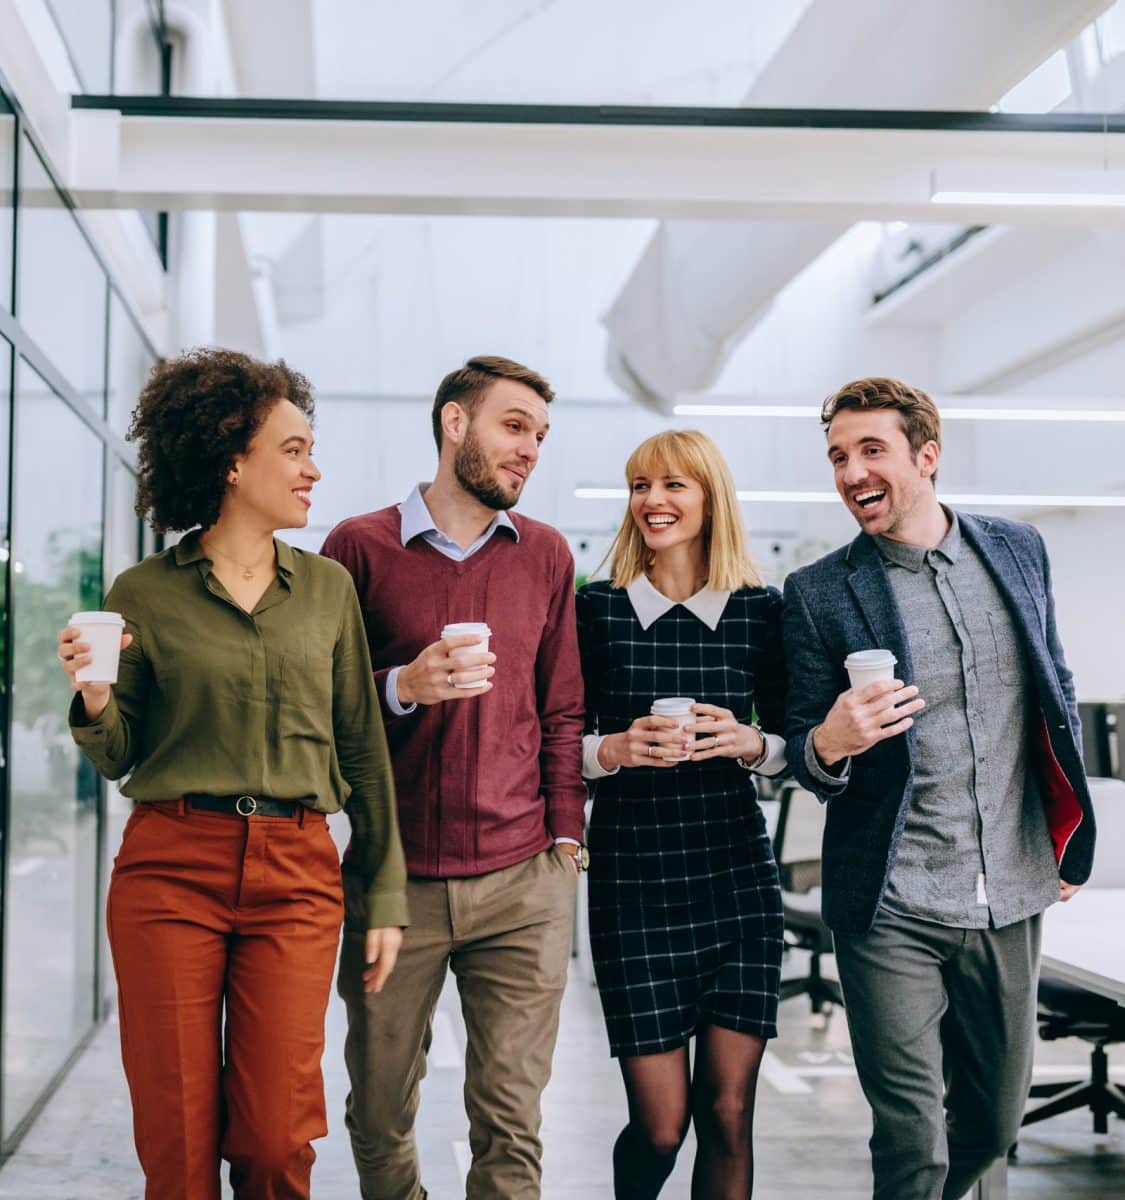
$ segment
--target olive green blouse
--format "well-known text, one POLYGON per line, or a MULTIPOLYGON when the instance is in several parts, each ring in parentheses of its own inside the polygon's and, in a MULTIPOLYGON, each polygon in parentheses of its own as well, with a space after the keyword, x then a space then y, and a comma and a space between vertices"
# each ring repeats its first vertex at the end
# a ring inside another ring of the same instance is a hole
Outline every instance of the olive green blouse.
POLYGON ((221 796, 246 794, 299 802, 327 814, 346 807, 352 824, 352 852, 368 886, 368 926, 374 928, 406 924, 405 869, 398 828, 391 767, 361 614, 351 577, 338 563, 275 540, 278 573, 250 614, 238 606, 213 574, 196 533, 120 574, 106 598, 105 609, 122 613, 134 641, 122 654, 119 679, 105 710, 97 720, 87 721, 79 694, 69 719, 76 743, 104 776, 115 780, 131 772, 121 792, 137 801, 167 800, 193 792, 221 796))

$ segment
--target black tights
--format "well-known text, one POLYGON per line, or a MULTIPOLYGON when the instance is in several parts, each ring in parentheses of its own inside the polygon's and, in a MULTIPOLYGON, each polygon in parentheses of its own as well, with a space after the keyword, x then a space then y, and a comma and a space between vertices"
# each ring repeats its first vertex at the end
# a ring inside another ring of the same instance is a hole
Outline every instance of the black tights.
POLYGON ((698 1032, 694 1076, 690 1071, 687 1046, 659 1054, 621 1058, 620 1063, 628 1099, 629 1122, 618 1137, 613 1153, 615 1200, 655 1200, 672 1169, 689 1125, 694 1121, 697 1145, 691 1192, 692 1200, 747 1200, 752 1195, 753 1171, 752 1127, 757 1077, 766 1042, 761 1038, 707 1025, 698 1032))

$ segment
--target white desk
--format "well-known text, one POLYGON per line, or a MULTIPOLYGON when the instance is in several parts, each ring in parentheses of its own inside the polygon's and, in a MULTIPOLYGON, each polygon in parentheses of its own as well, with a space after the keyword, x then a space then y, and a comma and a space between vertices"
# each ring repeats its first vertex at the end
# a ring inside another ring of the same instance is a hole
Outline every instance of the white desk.
POLYGON ((1043 968, 1071 983, 1125 1005, 1125 936, 1125 888, 1101 889, 1081 890, 1069 903, 1052 905, 1045 914, 1043 930, 1043 968))
MULTIPOLYGON (((1042 968, 1067 982, 1112 999, 1125 1007, 1125 939, 1121 936, 1125 925, 1125 888, 1081 890, 1070 902, 1053 904, 1044 915, 1042 968)), ((1002 1158, 978 1185, 974 1193, 975 1200, 1000 1200, 1007 1195, 1007 1163, 1002 1158)))

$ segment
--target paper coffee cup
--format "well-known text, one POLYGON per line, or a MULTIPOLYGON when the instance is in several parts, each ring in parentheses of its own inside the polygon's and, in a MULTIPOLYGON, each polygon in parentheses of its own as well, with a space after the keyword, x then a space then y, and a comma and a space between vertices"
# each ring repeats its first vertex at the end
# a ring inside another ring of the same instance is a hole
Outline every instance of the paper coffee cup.
MULTIPOLYGON (((442 630, 442 637, 474 634, 478 636, 478 643, 455 648, 450 651, 450 656, 454 658, 466 655, 475 655, 488 652, 491 631, 487 623, 479 622, 448 623, 442 630)), ((462 689, 475 689, 483 687, 488 683, 486 678, 473 683, 458 683, 453 686, 462 689)))
MULTIPOLYGON (((695 703, 694 698, 678 697, 656 699, 650 709, 650 715, 666 717, 676 721, 677 727, 682 728, 694 720, 695 715, 692 711, 692 707, 695 703)), ((685 761, 690 758, 689 752, 677 756, 665 755, 665 761, 685 761)))
POLYGON ((121 640, 125 623, 121 614, 103 611, 73 613, 68 623, 79 630, 79 640, 90 645, 92 662, 75 673, 75 680, 79 683, 105 683, 112 684, 117 682, 121 640))
POLYGON ((844 664, 849 676, 852 689, 857 690, 877 681, 889 682, 894 679, 894 669, 898 661, 890 650, 877 649, 850 653, 847 657, 844 664))

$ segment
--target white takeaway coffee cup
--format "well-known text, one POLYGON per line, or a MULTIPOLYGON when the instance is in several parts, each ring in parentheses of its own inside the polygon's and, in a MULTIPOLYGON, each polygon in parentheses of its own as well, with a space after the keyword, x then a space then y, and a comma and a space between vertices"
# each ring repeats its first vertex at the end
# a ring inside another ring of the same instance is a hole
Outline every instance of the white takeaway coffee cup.
MULTIPOLYGON (((442 630, 442 638, 462 635, 475 634, 478 638, 477 644, 469 644, 455 648, 450 651, 450 656, 455 658, 464 655, 488 653, 491 631, 487 623, 479 622, 448 623, 442 630)), ((455 687, 463 689, 476 689, 485 686, 487 678, 471 683, 456 683, 455 687)))
POLYGON ((125 623, 121 614, 107 611, 88 611, 71 614, 69 625, 79 630, 79 641, 90 644, 92 661, 88 665, 77 670, 75 680, 79 683, 102 683, 113 684, 117 682, 121 641, 125 623))
POLYGON ((844 664, 849 676, 852 689, 857 690, 878 681, 889 682, 894 679, 894 669, 898 661, 891 651, 882 649, 869 650, 854 652, 848 655, 844 664))
MULTIPOLYGON (((670 718, 676 721, 678 727, 682 728, 693 721, 695 716, 692 710, 695 700, 687 697, 669 697, 655 700, 651 706, 650 711, 651 715, 670 718)), ((691 757, 688 752, 677 756, 665 755, 666 761, 685 761, 691 757)))

